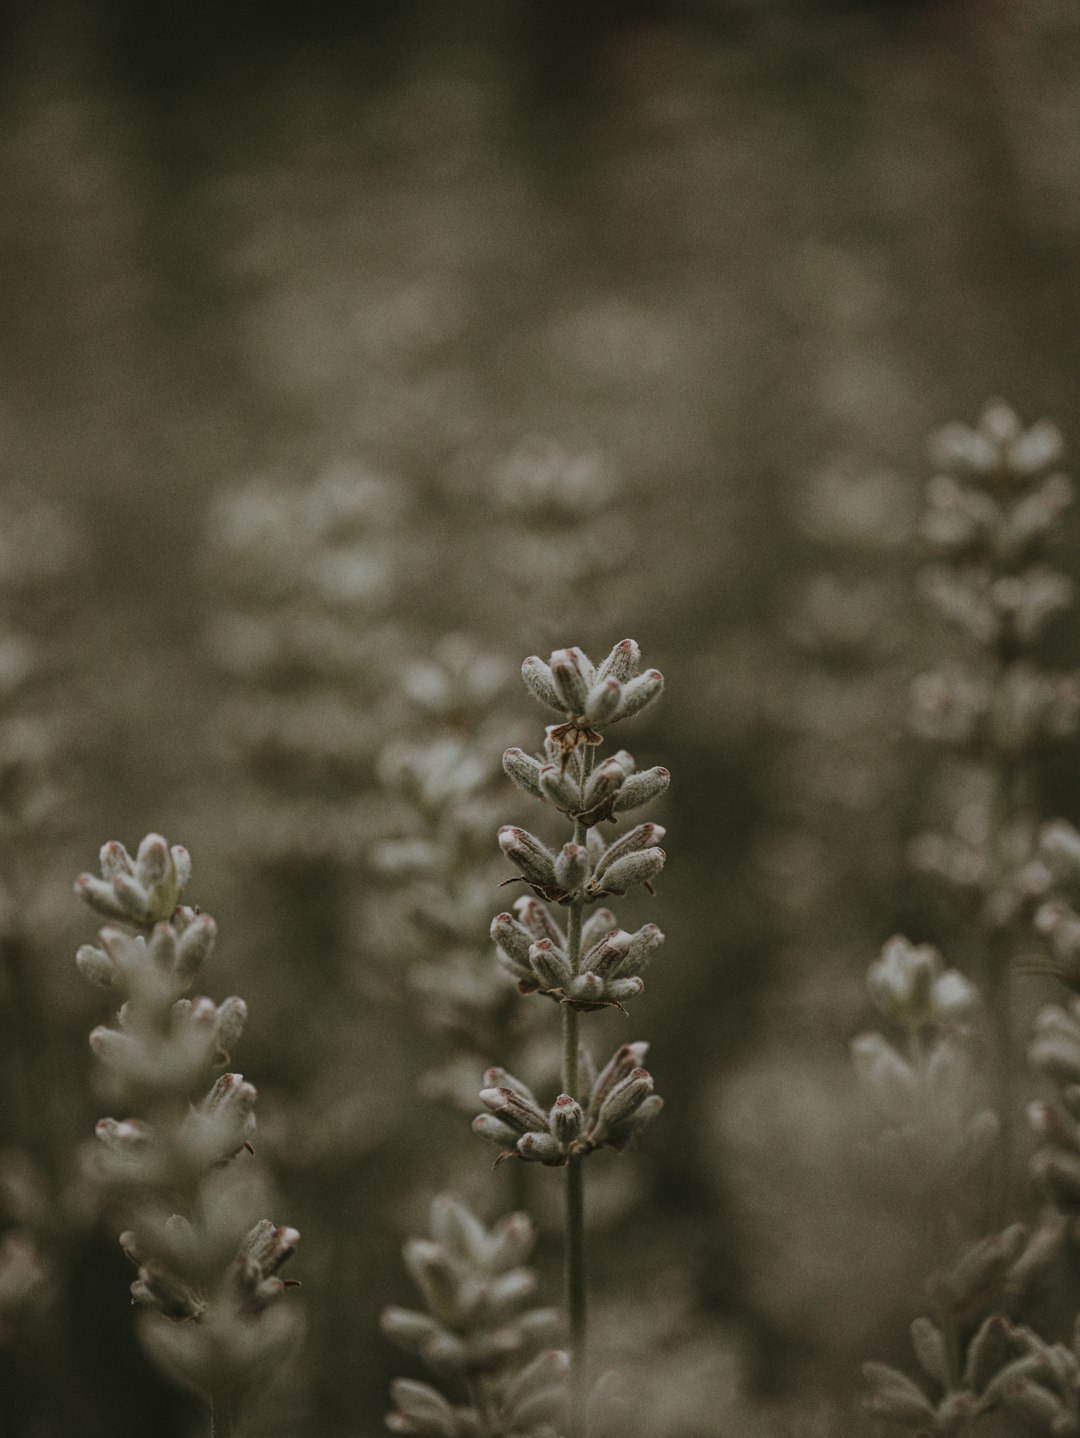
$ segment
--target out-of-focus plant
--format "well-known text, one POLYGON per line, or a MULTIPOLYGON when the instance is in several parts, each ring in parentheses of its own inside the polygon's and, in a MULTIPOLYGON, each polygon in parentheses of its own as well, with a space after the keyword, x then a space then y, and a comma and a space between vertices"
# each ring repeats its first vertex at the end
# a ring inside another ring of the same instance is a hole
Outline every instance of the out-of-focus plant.
POLYGON ((922 588, 936 611, 963 637, 959 652, 914 682, 915 729, 954 757, 945 774, 948 814, 943 831, 923 835, 912 848, 916 864, 941 878, 976 936, 968 957, 985 1000, 996 1050, 991 1061, 1001 1133, 995 1200, 1000 1217, 1008 1210, 1016 1104, 1017 1046, 1014 1032, 1016 1001, 1010 976, 1023 936, 1027 907, 1043 879, 1035 860, 1040 752, 1049 744, 1074 735, 1080 721, 1080 684, 1075 676, 1049 671, 1037 655, 1046 623, 1072 601, 1072 584, 1048 562, 1055 529, 1073 494, 1069 480, 1054 468, 1063 453, 1060 433, 1046 421, 1025 429, 1009 406, 996 400, 986 406, 975 428, 953 423, 936 434, 932 455, 943 470, 930 481, 922 532, 937 558, 922 573, 922 588))
POLYGON ((410 1238, 403 1250, 405 1264, 423 1300, 426 1312, 393 1306, 382 1313, 383 1332, 399 1346, 415 1354, 442 1380, 461 1383, 468 1405, 455 1407, 431 1385, 407 1379, 396 1380, 390 1392, 395 1406, 386 1423, 391 1432, 433 1438, 493 1438, 504 1433, 553 1437, 565 1403, 564 1379, 569 1360, 566 1353, 548 1346, 560 1327, 556 1310, 529 1306, 537 1286, 536 1274, 525 1265, 536 1236, 525 1213, 510 1214, 488 1229, 461 1203, 445 1194, 435 1199, 431 1209, 431 1238, 410 1238))
POLYGON ((237 1073, 224 1072, 248 1015, 243 999, 184 998, 213 948, 217 930, 213 919, 181 901, 192 871, 188 852, 151 833, 133 858, 119 842, 101 849, 101 877, 80 875, 75 892, 109 921, 94 944, 78 950, 77 965, 86 978, 122 1001, 115 1026, 98 1026, 90 1036, 105 1095, 135 1117, 101 1119, 96 1128, 101 1147, 95 1175, 130 1223, 120 1241, 139 1271, 131 1290, 134 1301, 156 1311, 142 1327, 144 1342, 167 1371, 202 1395, 210 1405, 212 1438, 234 1438, 241 1430, 242 1412, 297 1340, 297 1316, 274 1302, 288 1284, 278 1272, 299 1241, 296 1231, 265 1219, 251 1224, 250 1198, 237 1180, 231 1161, 252 1145, 255 1089, 237 1073))
MULTIPOLYGON (((979 989, 955 971, 944 971, 935 952, 895 939, 869 973, 871 994, 879 1008, 907 1034, 908 1052, 903 1055, 879 1035, 865 1035, 854 1044, 858 1072, 884 1108, 899 1112, 922 1141, 933 1132, 940 1156, 954 1160, 949 1187, 934 1192, 955 1255, 926 1284, 932 1311, 911 1325, 920 1381, 882 1363, 866 1364, 871 1413, 916 1433, 962 1433, 996 1410, 1052 1434, 1077 1433, 1077 1356, 1071 1348, 1044 1341, 1021 1317, 1038 1319, 1039 1288, 1061 1270, 1061 1243, 1069 1236, 1080 1186, 1080 1132, 1077 1128, 1080 1032, 1075 1015, 1055 1007, 1040 1014, 1030 1055, 1033 1067, 1058 1087, 1056 1101, 1034 1103, 1028 1113, 1039 1143, 1032 1172, 1051 1204, 1030 1228, 1015 1218, 1029 1216, 1012 1184, 1016 1091, 1014 970, 1041 970, 1072 981, 1080 921, 1066 898, 1049 891, 1079 871, 1080 836, 1058 820, 1037 840, 1037 750, 1076 731, 1080 694, 1075 680, 1044 671, 1035 660, 1034 646, 1048 617, 1069 603, 1072 588, 1044 560, 1053 525, 1071 496, 1067 479, 1046 471, 1061 454, 1060 436, 1046 423, 1025 431, 1007 405, 987 406, 976 429, 952 425, 938 436, 936 454, 952 471, 931 481, 924 533, 943 555, 924 580, 937 608, 967 635, 970 651, 962 663, 916 681, 916 727, 951 748, 970 767, 945 832, 922 837, 913 848, 916 861, 943 877, 971 915, 977 938, 970 951, 979 989), (982 1035, 983 1083, 957 1045, 981 1005, 991 1033, 982 1035), (1051 951, 1043 962, 1026 958, 1025 922, 1041 895, 1034 922, 1051 951), (980 1088, 996 1111, 967 1116, 949 1139, 957 1094, 978 1105, 980 1088), (987 1219, 989 1187, 991 1221, 1006 1225, 987 1237, 972 1236, 987 1219), (979 1162, 989 1146, 996 1181, 987 1185, 979 1162)), ((942 1167, 923 1158, 918 1171, 929 1178, 942 1167)), ((1075 1294, 1064 1303, 1075 1314, 1075 1294)))

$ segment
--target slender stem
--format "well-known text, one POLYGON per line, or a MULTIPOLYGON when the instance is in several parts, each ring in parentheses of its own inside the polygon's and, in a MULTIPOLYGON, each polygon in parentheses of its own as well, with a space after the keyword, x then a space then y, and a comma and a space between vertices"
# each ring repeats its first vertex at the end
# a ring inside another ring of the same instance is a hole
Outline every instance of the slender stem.
MULTIPOLYGON (((584 1175, 581 1155, 573 1154, 566 1167, 565 1196, 565 1270, 571 1358, 571 1394, 567 1438, 580 1438, 584 1432, 587 1391, 587 1309, 584 1229, 584 1175)), ((579 1015, 570 1005, 563 1005, 563 1090, 580 1101, 579 1084, 579 1015)), ((580 972, 584 899, 579 893, 570 903, 567 927, 567 957, 574 976, 580 972)), ((594 750, 590 746, 585 752, 582 769, 582 792, 593 766, 594 750)), ((579 818, 574 824, 574 842, 584 847, 587 838, 586 827, 579 818)))
POLYGON ((223 1395, 211 1398, 210 1409, 210 1438, 239 1438, 240 1432, 239 1411, 229 1397, 223 1395))

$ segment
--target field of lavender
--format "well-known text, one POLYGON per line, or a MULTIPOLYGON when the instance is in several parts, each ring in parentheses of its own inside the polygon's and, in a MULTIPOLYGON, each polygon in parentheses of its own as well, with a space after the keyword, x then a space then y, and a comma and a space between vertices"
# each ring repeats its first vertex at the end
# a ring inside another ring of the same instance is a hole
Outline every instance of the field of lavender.
POLYGON ((0 228, 5 284, 0 399, 0 1435, 10 1438, 879 1438, 1080 1436, 1080 551, 1070 471, 1080 453, 1079 15, 1060 0, 634 0, 564 6, 547 0, 147 7, 132 0, 11 4, 0 27, 0 228))

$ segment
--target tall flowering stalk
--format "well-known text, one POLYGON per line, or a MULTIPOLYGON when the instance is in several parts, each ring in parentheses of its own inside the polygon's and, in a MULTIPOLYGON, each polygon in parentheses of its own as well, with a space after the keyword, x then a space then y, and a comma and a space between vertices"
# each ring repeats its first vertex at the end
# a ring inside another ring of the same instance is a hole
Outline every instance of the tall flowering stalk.
POLYGON ((564 1169, 566 1293, 572 1361, 568 1432, 575 1438, 583 1431, 587 1386, 587 1318, 584 1225, 584 1160, 601 1146, 622 1150, 663 1107, 644 1064, 647 1043, 623 1044, 599 1073, 579 1039, 580 1016, 622 1004, 643 991, 641 974, 664 937, 654 923, 627 933, 607 907, 585 912, 601 900, 650 883, 664 866, 663 829, 654 823, 640 823, 611 839, 600 827, 664 794, 670 780, 666 769, 637 770, 633 757, 623 749, 597 764, 597 752, 607 728, 641 711, 660 694, 664 682, 658 670, 639 672, 640 650, 629 638, 617 644, 598 667, 578 648, 556 650, 548 663, 533 655, 523 663, 522 674, 532 695, 562 720, 547 728, 542 752, 535 756, 513 747, 504 754, 505 772, 531 797, 552 805, 572 823, 572 836, 556 850, 523 828, 507 824, 499 830, 499 845, 532 892, 494 919, 491 930, 500 964, 516 979, 522 995, 540 994, 555 1000, 563 1011, 562 1091, 549 1108, 538 1101, 526 1083, 498 1067, 488 1071, 480 1097, 486 1111, 473 1120, 476 1132, 501 1147, 500 1159, 515 1158, 564 1169), (556 919, 553 907, 567 910, 565 927, 556 919))
POLYGON ((955 759, 945 776, 954 819, 948 830, 923 836, 914 847, 915 862, 940 876, 972 920, 966 927, 975 934, 972 973, 984 995, 993 1038, 993 1071, 1001 1133, 996 1188, 998 1218, 1009 1209, 1015 1138, 1017 1051, 1011 969, 1023 941, 1025 908, 1030 900, 1035 852, 1039 758, 1045 746, 1075 733, 1080 719, 1080 691, 1075 676, 1055 673, 1040 662, 1037 648, 1047 622, 1073 600, 1073 584, 1048 562, 1055 529, 1073 494, 1069 480, 1055 469, 1063 451, 1060 432, 1046 421, 1025 429, 1011 407, 997 400, 986 406, 975 427, 952 423, 937 434, 932 451, 942 470, 931 480, 922 531, 936 558, 923 572, 923 587, 934 608, 964 639, 956 655, 915 681, 915 723, 921 734, 950 750, 955 759))
POLYGON ((256 1090, 237 1073, 224 1071, 247 1018, 243 999, 184 998, 215 944, 214 919, 181 902, 192 869, 188 851, 152 834, 143 840, 134 859, 119 842, 103 846, 100 877, 83 873, 76 882, 77 895, 110 920, 94 945, 82 945, 76 959, 83 976, 123 1001, 114 1026, 100 1025, 89 1036, 106 1095, 134 1117, 100 1119, 96 1130, 102 1146, 99 1180, 116 1198, 129 1223, 120 1243, 139 1271, 131 1296, 158 1314, 142 1330, 147 1346, 168 1372, 204 1396, 211 1408, 211 1438, 236 1438, 243 1409, 295 1338, 296 1318, 273 1303, 287 1285, 277 1273, 298 1242, 297 1232, 264 1219, 252 1225, 249 1202, 230 1164, 252 1144, 256 1090))

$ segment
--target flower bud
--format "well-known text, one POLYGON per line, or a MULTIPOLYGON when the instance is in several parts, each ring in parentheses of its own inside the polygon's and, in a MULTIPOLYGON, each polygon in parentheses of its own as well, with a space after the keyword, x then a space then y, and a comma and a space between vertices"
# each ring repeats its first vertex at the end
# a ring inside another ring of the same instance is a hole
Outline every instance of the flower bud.
POLYGON ((419 1353, 427 1342, 441 1330, 439 1324, 428 1314, 395 1306, 384 1309, 379 1319, 381 1331, 394 1342, 407 1351, 419 1353))
POLYGON ((555 688, 565 711, 576 716, 584 716, 590 689, 594 681, 592 667, 584 653, 577 646, 554 651, 550 660, 550 668, 555 688))
POLYGON ((596 908, 583 925, 581 937, 582 952, 587 953, 610 933, 618 929, 618 922, 613 912, 605 907, 596 908))
POLYGON ((504 912, 495 916, 490 927, 490 937, 515 964, 528 967, 529 951, 536 937, 508 913, 504 912))
POLYGON ((518 1132, 492 1114, 486 1113, 474 1117, 471 1124, 472 1129, 477 1135, 506 1149, 513 1149, 519 1136, 518 1132))
POLYGON ((621 813, 643 806, 666 793, 670 783, 670 774, 667 769, 658 766, 631 775, 624 780, 614 802, 614 812, 621 813))
POLYGON ((622 687, 616 679, 609 677, 598 682, 589 690, 584 707, 584 717, 589 725, 598 728, 612 721, 622 702, 622 687))
POLYGON ((602 877, 609 866, 628 854, 632 854, 658 843, 664 836, 666 832, 663 827, 652 823, 647 823, 636 826, 622 835, 607 847, 595 866, 596 878, 602 877))
POLYGON ((556 1100, 549 1115, 550 1130, 562 1145, 567 1146, 577 1140, 581 1133, 583 1122, 583 1112, 579 1104, 569 1094, 560 1094, 556 1100))
POLYGON ((538 787, 542 796, 564 811, 574 811, 580 806, 580 788, 571 775, 564 770, 557 764, 547 763, 540 768, 538 776, 538 787))
POLYGON ((573 972, 566 956, 552 945, 550 940, 537 941, 530 950, 529 960, 532 971, 545 989, 557 989, 566 987, 572 980, 573 972))
POLYGON ((498 832, 499 843, 503 852, 519 869, 529 882, 543 888, 555 887, 554 857, 549 849, 527 831, 513 826, 503 826, 498 832))
POLYGON ((529 1132, 522 1135, 517 1141, 516 1150, 519 1156, 528 1161, 534 1161, 551 1166, 562 1166, 566 1161, 558 1140, 548 1132, 529 1132))
POLYGON ((555 684, 551 669, 539 656, 532 655, 526 658, 522 664, 522 676, 531 693, 538 701, 556 711, 561 712, 565 709, 555 684))
POLYGON ((557 885, 567 893, 573 893, 580 889, 588 877, 588 862, 585 848, 573 842, 565 844, 555 860, 554 870, 557 885))
POLYGON ((628 854, 612 863, 606 870, 601 880, 594 879, 590 887, 595 891, 621 895, 636 884, 647 883, 662 870, 666 857, 665 852, 657 846, 628 854))
POLYGON ((539 782, 541 766, 540 761, 517 747, 512 747, 505 750, 502 761, 504 771, 511 780, 525 792, 536 798, 544 798, 539 782))
POLYGON ((112 959, 102 950, 85 943, 77 950, 76 963, 80 972, 89 982, 106 989, 111 989, 117 986, 117 971, 112 959))
POLYGON ((610 1091, 600 1106, 596 1128, 598 1132, 615 1132, 622 1126, 653 1091, 654 1086, 651 1075, 644 1068, 637 1068, 610 1091))
POLYGON ((616 928, 604 936, 599 942, 586 952, 582 960, 582 968, 606 979, 616 971, 625 957, 632 943, 631 935, 624 930, 616 928))
POLYGON ((529 1131, 547 1132, 548 1126, 547 1116, 536 1104, 508 1087, 483 1089, 479 1095, 480 1100, 488 1110, 510 1127, 521 1133, 529 1131))
POLYGON ((641 656, 639 647, 633 639, 625 639, 616 644, 597 670, 597 679, 611 677, 624 684, 636 675, 641 656))
POLYGON ((424 1383, 407 1379, 395 1379, 391 1385, 391 1399, 396 1409, 386 1417, 386 1426, 390 1432, 417 1438, 457 1438, 459 1431, 454 1410, 448 1401, 433 1388, 424 1383))
POLYGON ((662 691, 664 682, 662 674, 657 669, 651 669, 630 680, 623 685, 620 705, 615 718, 621 720, 634 716, 657 698, 662 691))
POLYGON ((604 982, 596 973, 586 972, 574 976, 568 987, 569 996, 578 1004, 603 1006, 606 1002, 606 991, 604 982))

